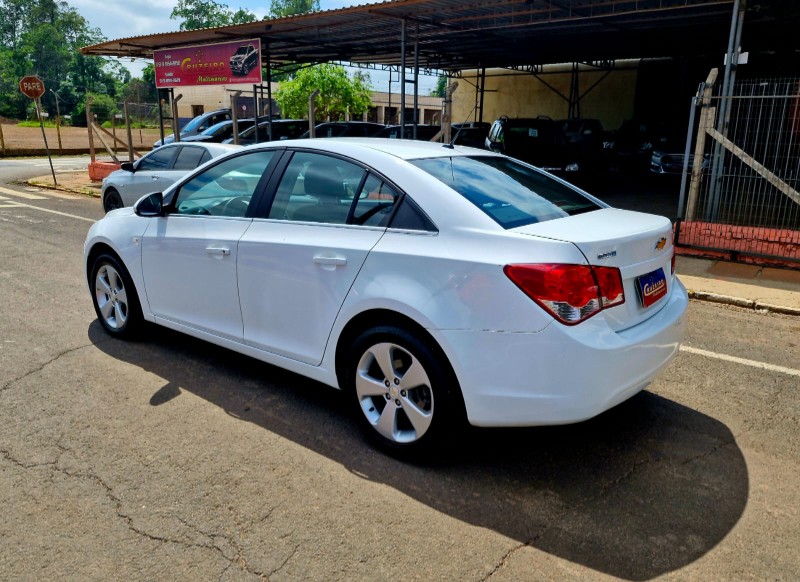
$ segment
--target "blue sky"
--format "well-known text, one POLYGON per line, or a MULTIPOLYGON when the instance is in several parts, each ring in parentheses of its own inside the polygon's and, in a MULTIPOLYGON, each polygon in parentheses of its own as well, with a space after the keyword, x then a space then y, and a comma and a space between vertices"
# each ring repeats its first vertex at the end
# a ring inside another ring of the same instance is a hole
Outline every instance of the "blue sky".
MULTIPOLYGON (((96 0, 68 0, 69 5, 75 8, 89 22, 90 26, 99 28, 104 36, 110 39, 115 39, 174 31, 178 30, 179 21, 169 19, 171 12, 178 0, 136 0, 122 1, 96 0)), ((269 0, 216 0, 232 9, 246 8, 260 17, 266 16, 270 4, 269 0)), ((320 0, 321 10, 328 10, 370 3, 377 0, 320 0)), ((388 91, 388 73, 381 71, 369 71, 375 90, 388 91)), ((134 76, 139 76, 142 69, 149 61, 136 61, 131 63, 129 59, 123 59, 123 63, 134 76)), ((435 78, 423 77, 420 83, 420 94, 427 94, 435 84, 435 78)), ((398 90, 396 81, 393 85, 393 91, 398 90)))

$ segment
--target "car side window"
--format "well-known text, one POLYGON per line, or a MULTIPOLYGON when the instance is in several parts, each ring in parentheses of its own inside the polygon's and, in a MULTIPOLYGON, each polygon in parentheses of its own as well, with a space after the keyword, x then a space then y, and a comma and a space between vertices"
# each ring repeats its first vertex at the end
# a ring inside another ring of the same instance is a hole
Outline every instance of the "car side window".
POLYGON ((231 158, 209 168, 181 186, 174 205, 174 214, 187 215, 203 215, 233 217, 244 217, 263 173, 270 163, 275 153, 274 151, 257 151, 231 158))
POLYGON ((202 162, 204 157, 208 152, 203 147, 183 146, 178 154, 173 167, 174 170, 192 170, 198 167, 202 162))
POLYGON ((364 184, 357 199, 351 223, 368 226, 386 226, 399 199, 399 194, 385 182, 373 174, 370 174, 364 184))
POLYGON ((150 171, 165 170, 169 169, 172 158, 175 152, 175 148, 164 148, 162 147, 151 152, 142 158, 137 165, 137 171, 150 171))
POLYGON ((293 156, 280 181, 268 218, 272 219, 333 224, 346 224, 347 220, 357 192, 366 170, 357 165, 335 157, 307 152, 297 152, 293 156))

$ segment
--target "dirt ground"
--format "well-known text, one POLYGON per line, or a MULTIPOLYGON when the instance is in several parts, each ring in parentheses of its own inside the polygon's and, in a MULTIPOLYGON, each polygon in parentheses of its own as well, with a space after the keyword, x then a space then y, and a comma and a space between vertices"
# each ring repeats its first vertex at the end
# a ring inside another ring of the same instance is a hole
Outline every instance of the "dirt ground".
MULTIPOLYGON (((0 127, 5 148, 5 155, 14 155, 14 151, 44 149, 41 129, 37 127, 21 127, 15 124, 9 124, 3 123, 0 127)), ((88 129, 78 127, 60 127, 61 147, 69 150, 89 148, 88 129)), ((147 151, 152 150, 152 144, 160 138, 159 129, 133 129, 132 133, 133 147, 147 151)), ((48 146, 56 154, 59 148, 59 141, 56 128, 45 128, 48 146)), ((124 142, 126 138, 124 126, 116 129, 116 137, 124 142)), ((98 152, 104 152, 103 144, 95 136, 94 143, 98 152)), ((104 134, 104 138, 111 147, 113 141, 111 137, 104 134)), ((118 144, 120 152, 125 152, 125 148, 122 144, 118 144)))

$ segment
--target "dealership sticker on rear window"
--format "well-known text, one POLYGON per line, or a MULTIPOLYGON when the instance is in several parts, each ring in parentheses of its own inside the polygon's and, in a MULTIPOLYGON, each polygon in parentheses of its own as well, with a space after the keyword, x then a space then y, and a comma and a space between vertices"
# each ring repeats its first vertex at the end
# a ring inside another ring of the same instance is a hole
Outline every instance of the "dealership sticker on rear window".
POLYGON ((646 308, 656 303, 659 299, 665 296, 667 292, 667 285, 665 275, 662 268, 641 276, 636 279, 638 293, 643 307, 646 308))

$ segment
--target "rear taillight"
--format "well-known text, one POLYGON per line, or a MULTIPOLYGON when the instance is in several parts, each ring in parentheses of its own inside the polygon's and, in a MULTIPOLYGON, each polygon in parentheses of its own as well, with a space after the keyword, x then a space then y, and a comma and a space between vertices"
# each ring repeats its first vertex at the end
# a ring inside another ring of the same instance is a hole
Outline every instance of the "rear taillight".
POLYGON ((618 268, 565 264, 519 264, 504 266, 504 273, 527 295, 562 323, 569 325, 580 323, 607 308, 624 303, 624 293, 621 274, 618 268))

